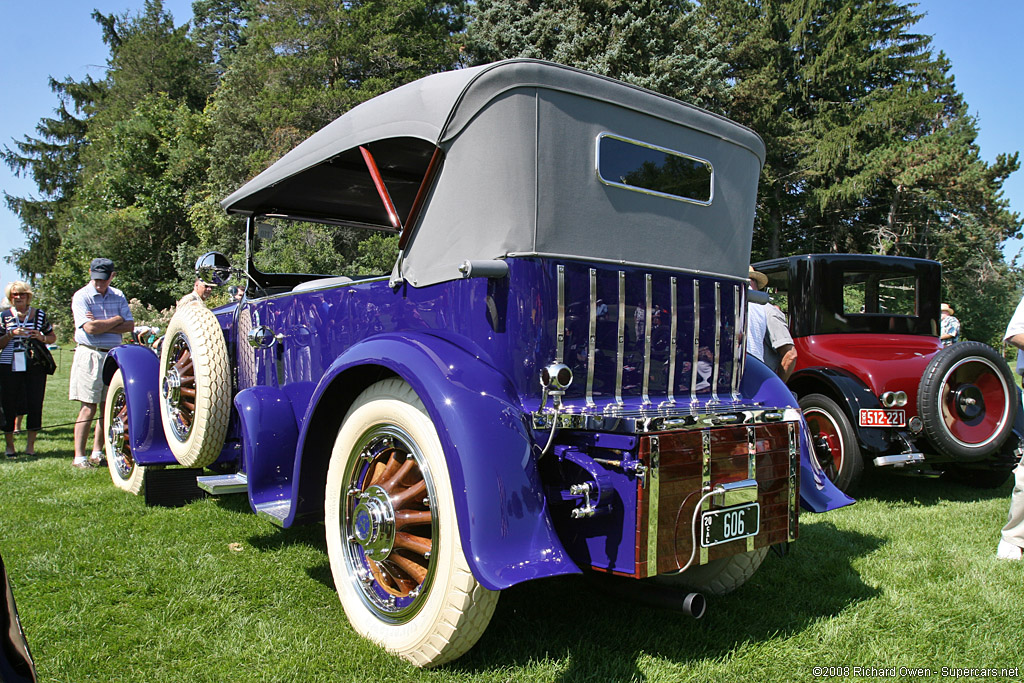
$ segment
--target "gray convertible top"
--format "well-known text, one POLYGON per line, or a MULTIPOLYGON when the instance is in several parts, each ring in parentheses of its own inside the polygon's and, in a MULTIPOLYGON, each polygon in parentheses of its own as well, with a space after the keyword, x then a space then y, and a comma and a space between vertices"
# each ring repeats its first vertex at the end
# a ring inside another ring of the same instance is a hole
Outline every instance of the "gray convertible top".
POLYGON ((226 211, 247 215, 267 214, 392 228, 358 149, 363 145, 372 152, 401 219, 407 216, 436 147, 445 155, 406 246, 402 274, 415 287, 462 277, 457 267, 464 261, 535 255, 593 259, 746 277, 758 177, 764 158, 764 146, 757 134, 724 118, 652 92, 578 69, 523 58, 429 76, 362 103, 319 131, 222 202, 226 211), (631 140, 708 162, 713 170, 711 201, 697 202, 644 192, 602 179, 596 169, 601 137, 631 140))

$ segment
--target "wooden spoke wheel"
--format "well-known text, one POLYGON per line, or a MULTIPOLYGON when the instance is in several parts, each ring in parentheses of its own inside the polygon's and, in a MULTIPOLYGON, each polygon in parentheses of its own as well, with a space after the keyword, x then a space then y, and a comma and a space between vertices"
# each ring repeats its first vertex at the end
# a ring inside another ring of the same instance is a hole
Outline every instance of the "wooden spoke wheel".
POLYGON ((491 619, 499 593, 482 587, 473 575, 463 552, 447 465, 437 432, 416 393, 403 381, 391 378, 372 385, 357 398, 342 424, 331 455, 325 494, 325 523, 328 549, 336 588, 350 622, 357 632, 417 665, 434 666, 460 657, 477 641, 491 619))
POLYGON ((224 335, 215 315, 201 304, 188 304, 179 308, 168 327, 161 351, 161 393, 160 408, 164 432, 168 445, 179 464, 191 467, 204 467, 213 463, 220 454, 226 434, 231 407, 230 369, 224 335))
POLYGON ((128 400, 121 371, 117 370, 112 378, 108 389, 104 413, 104 431, 107 436, 106 451, 108 468, 113 484, 126 492, 137 495, 144 489, 146 467, 137 464, 132 453, 128 414, 128 400))

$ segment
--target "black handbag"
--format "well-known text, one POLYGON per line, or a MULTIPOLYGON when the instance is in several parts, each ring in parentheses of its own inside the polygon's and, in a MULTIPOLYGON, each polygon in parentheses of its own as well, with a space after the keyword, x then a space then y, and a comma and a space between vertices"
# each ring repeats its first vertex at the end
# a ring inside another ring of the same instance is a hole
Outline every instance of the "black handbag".
POLYGON ((48 375, 53 375, 57 367, 56 363, 50 351, 43 342, 33 338, 25 340, 27 360, 27 366, 32 369, 42 370, 48 375))

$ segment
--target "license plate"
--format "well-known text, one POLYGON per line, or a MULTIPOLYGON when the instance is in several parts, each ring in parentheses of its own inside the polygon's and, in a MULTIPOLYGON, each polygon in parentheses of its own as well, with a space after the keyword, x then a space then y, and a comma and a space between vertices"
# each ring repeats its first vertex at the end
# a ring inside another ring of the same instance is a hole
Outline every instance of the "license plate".
POLYGON ((860 409, 859 414, 859 425, 865 427, 904 427, 906 423, 905 411, 902 409, 860 409))
POLYGON ((729 508, 704 512, 701 518, 701 547, 708 547, 756 535, 759 530, 759 503, 755 502, 729 508))

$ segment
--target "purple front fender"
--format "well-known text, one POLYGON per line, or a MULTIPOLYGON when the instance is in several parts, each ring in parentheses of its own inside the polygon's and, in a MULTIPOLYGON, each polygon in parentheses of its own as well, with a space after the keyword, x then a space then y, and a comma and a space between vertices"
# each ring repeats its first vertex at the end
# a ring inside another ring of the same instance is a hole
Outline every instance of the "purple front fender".
POLYGON ((486 587, 497 591, 527 580, 580 572, 565 550, 552 524, 519 399, 506 377, 464 349, 430 334, 377 336, 348 349, 332 365, 317 388, 300 435, 301 462, 297 463, 294 500, 324 500, 310 488, 323 485, 324 462, 316 460, 323 435, 313 436, 326 419, 317 417, 331 411, 344 413, 355 395, 340 399, 341 386, 366 386, 369 367, 374 375, 395 374, 407 381, 422 401, 437 430, 447 461, 463 549, 475 577, 486 587))
POLYGON ((117 369, 121 369, 127 403, 128 423, 133 459, 141 465, 177 464, 174 456, 168 447, 162 427, 159 400, 159 357, 149 348, 137 345, 122 345, 111 350, 106 359, 103 372, 104 383, 108 385, 117 369))

